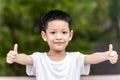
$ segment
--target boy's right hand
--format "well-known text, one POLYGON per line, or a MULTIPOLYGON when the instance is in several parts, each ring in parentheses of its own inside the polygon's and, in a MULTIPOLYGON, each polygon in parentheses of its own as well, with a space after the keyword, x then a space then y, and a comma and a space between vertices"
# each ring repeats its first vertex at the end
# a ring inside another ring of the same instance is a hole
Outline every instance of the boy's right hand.
POLYGON ((107 52, 108 54, 108 60, 109 60, 111 64, 113 64, 117 63, 118 59, 118 55, 116 51, 113 50, 113 47, 111 43, 109 46, 109 51, 107 52))
POLYGON ((14 46, 14 50, 10 50, 7 54, 7 58, 6 59, 7 63, 11 64, 14 63, 18 54, 18 44, 15 44, 14 46))

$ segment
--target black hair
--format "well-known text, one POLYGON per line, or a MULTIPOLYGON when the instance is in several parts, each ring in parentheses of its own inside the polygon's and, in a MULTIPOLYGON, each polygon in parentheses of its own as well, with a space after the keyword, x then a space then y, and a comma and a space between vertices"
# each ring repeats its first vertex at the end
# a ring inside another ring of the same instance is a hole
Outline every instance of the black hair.
POLYGON ((55 20, 62 20, 66 21, 69 25, 70 32, 71 30, 72 20, 70 14, 69 16, 66 12, 59 10, 52 10, 43 15, 42 20, 41 18, 42 26, 42 31, 45 31, 45 33, 47 28, 48 22, 55 20))

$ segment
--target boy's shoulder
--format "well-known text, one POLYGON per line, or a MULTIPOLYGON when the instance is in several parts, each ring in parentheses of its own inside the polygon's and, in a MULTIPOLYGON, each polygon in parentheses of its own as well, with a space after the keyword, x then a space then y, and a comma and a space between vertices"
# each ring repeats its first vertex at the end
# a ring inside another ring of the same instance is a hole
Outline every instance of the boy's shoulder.
POLYGON ((79 52, 68 52, 67 54, 70 58, 74 60, 74 59, 77 60, 75 59, 79 60, 83 59, 85 56, 86 55, 79 52))
POLYGON ((48 53, 44 52, 35 52, 32 54, 30 55, 39 56, 46 55, 48 53))
POLYGON ((70 55, 85 55, 83 54, 78 51, 76 52, 66 52, 70 55))

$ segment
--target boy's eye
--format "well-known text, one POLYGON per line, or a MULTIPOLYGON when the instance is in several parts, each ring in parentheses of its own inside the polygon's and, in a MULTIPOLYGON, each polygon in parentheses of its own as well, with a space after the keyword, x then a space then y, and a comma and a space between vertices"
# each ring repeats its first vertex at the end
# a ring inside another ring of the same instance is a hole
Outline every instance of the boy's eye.
POLYGON ((51 34, 55 34, 55 32, 50 32, 51 34))
POLYGON ((66 34, 67 34, 67 31, 64 31, 61 33, 66 34))

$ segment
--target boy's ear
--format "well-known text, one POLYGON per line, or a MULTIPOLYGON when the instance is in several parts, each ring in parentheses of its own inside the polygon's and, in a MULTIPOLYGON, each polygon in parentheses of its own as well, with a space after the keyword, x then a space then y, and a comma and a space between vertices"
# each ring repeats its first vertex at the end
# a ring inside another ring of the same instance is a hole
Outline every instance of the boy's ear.
POLYGON ((44 31, 41 31, 41 34, 44 41, 47 41, 46 34, 44 31))
POLYGON ((70 35, 69 41, 71 41, 71 40, 73 36, 73 30, 71 30, 70 35))

